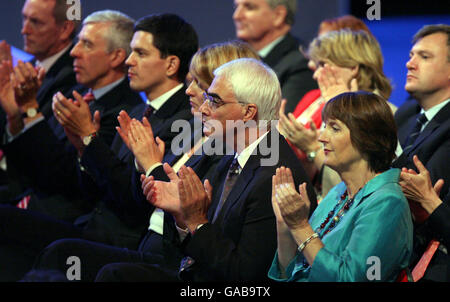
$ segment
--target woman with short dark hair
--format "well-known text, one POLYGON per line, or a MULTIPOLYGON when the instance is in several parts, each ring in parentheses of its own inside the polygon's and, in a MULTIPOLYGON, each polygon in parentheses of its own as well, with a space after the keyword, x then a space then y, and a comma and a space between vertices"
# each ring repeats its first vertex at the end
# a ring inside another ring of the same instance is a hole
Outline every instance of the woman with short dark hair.
POLYGON ((408 266, 412 250, 412 221, 408 204, 398 183, 400 170, 390 168, 395 152, 397 141, 395 123, 392 112, 384 99, 372 93, 364 92, 342 93, 331 100, 324 106, 323 115, 325 127, 319 138, 324 148, 324 164, 336 171, 343 181, 330 190, 308 221, 309 203, 304 184, 299 187, 300 194, 296 191, 290 170, 283 167, 278 169, 273 178, 272 202, 277 221, 278 249, 269 274, 270 278, 281 281, 394 281, 402 269, 408 266))

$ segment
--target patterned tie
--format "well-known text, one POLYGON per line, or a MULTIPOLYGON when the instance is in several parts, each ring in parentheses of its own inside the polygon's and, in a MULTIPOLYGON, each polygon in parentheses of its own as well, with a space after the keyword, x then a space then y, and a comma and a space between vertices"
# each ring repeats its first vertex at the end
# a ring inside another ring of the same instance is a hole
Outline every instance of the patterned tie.
POLYGON ((95 97, 92 91, 92 89, 88 89, 90 90, 83 96, 83 100, 88 104, 96 99, 95 98, 95 97))
POLYGON ((18 208, 23 209, 27 209, 31 198, 31 195, 28 195, 24 197, 18 202, 19 203, 15 206, 18 208))
POLYGON ((416 123, 412 129, 410 133, 411 133, 408 137, 405 144, 405 148, 403 150, 404 153, 408 152, 413 146, 413 145, 415 141, 419 135, 424 124, 428 121, 427 118, 423 112, 422 114, 418 114, 416 118, 416 123))
POLYGON ((223 189, 221 197, 213 218, 213 222, 215 221, 228 196, 236 181, 239 175, 239 169, 240 167, 237 158, 234 158, 228 170, 223 189))

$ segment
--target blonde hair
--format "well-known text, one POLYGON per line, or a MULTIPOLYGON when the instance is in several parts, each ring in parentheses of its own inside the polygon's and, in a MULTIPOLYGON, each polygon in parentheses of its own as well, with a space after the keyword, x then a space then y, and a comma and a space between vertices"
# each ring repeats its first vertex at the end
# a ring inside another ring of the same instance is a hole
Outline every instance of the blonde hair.
POLYGON ((379 44, 373 36, 363 31, 353 31, 346 29, 338 31, 332 31, 314 39, 311 43, 308 50, 308 55, 314 62, 328 60, 340 67, 351 68, 358 66, 357 82, 360 90, 364 90, 370 92, 376 91, 387 100, 391 94, 392 88, 390 81, 385 75, 383 71, 383 58, 379 44))
POLYGON ((250 45, 241 41, 235 40, 233 41, 213 44, 202 48, 195 53, 191 61, 190 68, 190 73, 195 77, 209 86, 212 82, 214 78, 214 70, 224 64, 235 59, 242 58, 254 58, 260 60, 258 54, 252 49, 250 45))

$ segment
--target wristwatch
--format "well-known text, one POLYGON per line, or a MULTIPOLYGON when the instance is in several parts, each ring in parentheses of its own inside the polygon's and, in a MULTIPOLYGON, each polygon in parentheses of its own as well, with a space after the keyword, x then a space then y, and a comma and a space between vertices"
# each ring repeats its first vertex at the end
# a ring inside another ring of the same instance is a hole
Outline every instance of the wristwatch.
POLYGON ((82 140, 83 140, 83 144, 86 146, 88 146, 95 137, 97 137, 97 133, 95 132, 92 133, 86 136, 84 136, 82 140))
POLYGON ((36 116, 39 112, 39 108, 29 107, 31 108, 29 108, 22 114, 22 118, 32 118, 36 116))

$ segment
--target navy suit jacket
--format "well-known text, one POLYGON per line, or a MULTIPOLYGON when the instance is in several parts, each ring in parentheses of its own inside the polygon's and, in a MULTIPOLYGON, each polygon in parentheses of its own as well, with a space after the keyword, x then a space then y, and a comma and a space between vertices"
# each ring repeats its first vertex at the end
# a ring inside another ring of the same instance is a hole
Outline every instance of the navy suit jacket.
POLYGON ((316 81, 312 78, 313 72, 307 67, 308 60, 299 50, 299 41, 289 33, 270 51, 270 53, 262 60, 275 71, 280 82, 283 98, 287 98, 286 112, 293 112, 298 103, 307 92, 318 88, 316 81))
POLYGON ((73 70, 73 59, 70 55, 73 45, 52 65, 52 66, 47 72, 37 95, 37 100, 39 104, 41 112, 48 118, 53 114, 51 106, 53 95, 59 91, 65 95, 71 91, 77 84, 75 74, 73 70))
MULTIPOLYGON (((90 178, 83 177, 83 184, 84 192, 90 194, 92 187, 101 192, 100 201, 91 213, 77 219, 76 224, 86 224, 86 228, 95 232, 98 237, 107 238, 107 241, 114 245, 125 246, 136 249, 139 241, 147 229, 150 215, 152 208, 143 195, 140 186, 133 181, 136 171, 133 154, 123 142, 119 134, 115 136, 111 148, 99 137, 91 142, 85 149, 81 159, 81 164, 86 170, 90 178)), ((166 151, 170 149, 171 141, 179 132, 171 130, 172 123, 178 119, 187 120, 192 119, 188 96, 186 96, 184 87, 178 91, 157 111, 151 115, 149 119, 155 137, 159 136, 166 144, 166 151)), ((129 115, 138 119, 142 118, 145 108, 145 104, 135 108, 129 115)))
MULTIPOLYGON (((29 209, 41 212, 56 218, 71 221, 92 208, 92 204, 81 191, 79 185, 77 152, 65 136, 62 128, 52 117, 33 126, 4 147, 8 162, 8 169, 19 171, 22 177, 31 187, 35 195, 29 205, 29 209)), ((127 79, 125 79, 99 99, 90 104, 91 111, 99 110, 101 115, 101 125, 98 136, 104 138, 110 146, 113 136, 116 132, 115 127, 118 123, 117 116, 120 110, 131 111, 134 107, 143 103, 139 95, 131 90, 127 79)))
MULTIPOLYGON (((399 168, 405 167, 409 169, 413 169, 417 171, 412 159, 413 155, 417 155, 430 173, 431 179, 433 184, 440 178, 444 179, 445 183, 441 191, 440 196, 444 204, 437 208, 423 224, 415 224, 414 233, 414 247, 412 263, 414 265, 422 255, 431 239, 436 238, 448 248, 450 248, 450 229, 448 212, 450 214, 450 193, 449 189, 450 177, 449 161, 450 147, 450 103, 449 103, 441 109, 420 133, 409 152, 401 154, 398 159, 394 160, 393 166, 399 168)), ((416 115, 420 112, 421 108, 415 100, 409 100, 396 111, 395 118, 398 128, 398 138, 404 149, 406 140, 412 129, 416 119, 416 115)), ((430 280, 435 280, 444 281, 442 277, 445 273, 435 273, 438 271, 447 270, 446 282, 450 280, 450 256, 445 255, 438 250, 431 263, 424 278, 430 280)))
MULTIPOLYGON (((283 166, 288 167, 292 170, 296 186, 304 182, 308 183, 307 189, 311 204, 311 214, 317 205, 315 193, 305 171, 284 138, 276 131, 276 136, 279 142, 279 160, 274 166, 261 166, 261 159, 267 157, 258 152, 250 157, 239 176, 215 221, 202 226, 192 237, 188 236, 183 243, 183 251, 185 255, 195 259, 193 264, 184 264, 180 275, 183 279, 201 281, 244 281, 267 280, 267 273, 276 250, 277 243, 276 224, 271 202, 272 190, 272 177, 278 167, 283 166)), ((208 220, 211 222, 220 198, 228 168, 234 156, 226 155, 218 165, 215 176, 211 181, 213 188, 212 203, 208 211, 208 220)), ((271 134, 270 131, 257 148, 266 140, 271 145, 271 134)))

